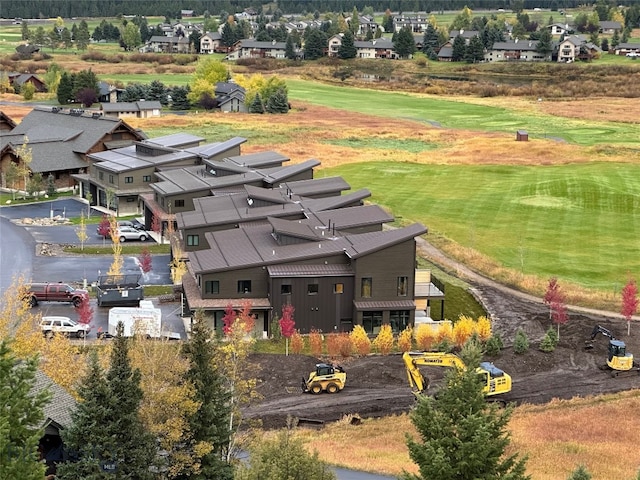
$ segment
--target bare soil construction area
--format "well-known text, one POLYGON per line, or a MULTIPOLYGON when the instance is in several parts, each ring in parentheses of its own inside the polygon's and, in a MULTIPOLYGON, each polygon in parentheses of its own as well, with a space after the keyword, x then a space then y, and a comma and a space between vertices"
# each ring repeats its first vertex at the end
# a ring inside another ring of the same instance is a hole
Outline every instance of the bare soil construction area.
MULTIPOLYGON (((487 358, 512 376, 514 389, 503 399, 519 403, 545 403, 555 398, 567 399, 640 388, 640 374, 626 373, 614 378, 609 371, 601 369, 607 358, 608 339, 600 334, 594 339, 594 349, 584 350, 585 343, 595 325, 600 325, 612 331, 617 338, 626 342, 628 351, 640 356, 640 335, 632 329, 632 336, 626 337, 626 324, 623 319, 569 311, 569 322, 560 327, 560 343, 553 353, 544 353, 538 349, 539 343, 547 329, 552 325, 547 308, 544 304, 521 298, 491 286, 476 285, 475 290, 494 319, 494 331, 499 332, 505 343, 505 348, 499 356, 487 358), (513 352, 512 343, 518 327, 525 331, 530 341, 530 350, 519 356, 513 352)), ((259 383, 258 389, 263 398, 244 412, 246 417, 262 420, 264 427, 273 428, 284 426, 288 415, 308 421, 319 422, 336 421, 348 414, 357 414, 362 417, 380 417, 407 411, 413 406, 414 400, 400 355, 381 356, 373 355, 362 358, 335 359, 347 372, 347 385, 339 394, 301 394, 301 382, 320 360, 309 356, 257 354, 251 357, 259 383)), ((446 369, 430 367, 423 371, 434 386, 443 378, 446 369)))

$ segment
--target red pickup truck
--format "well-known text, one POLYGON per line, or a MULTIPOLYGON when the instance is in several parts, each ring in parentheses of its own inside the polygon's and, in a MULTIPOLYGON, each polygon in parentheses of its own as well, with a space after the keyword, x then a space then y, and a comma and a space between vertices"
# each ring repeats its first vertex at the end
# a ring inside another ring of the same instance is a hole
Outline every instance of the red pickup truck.
POLYGON ((83 302, 89 300, 89 295, 86 290, 76 289, 69 285, 64 283, 33 283, 29 286, 28 299, 32 307, 36 306, 40 301, 61 302, 71 302, 75 307, 79 307, 83 302))

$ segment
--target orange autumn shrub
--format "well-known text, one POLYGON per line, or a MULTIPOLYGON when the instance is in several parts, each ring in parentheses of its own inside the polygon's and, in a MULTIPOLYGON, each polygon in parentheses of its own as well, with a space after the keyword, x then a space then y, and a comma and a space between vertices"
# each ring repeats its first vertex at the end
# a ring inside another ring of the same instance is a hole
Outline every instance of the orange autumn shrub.
POLYGON ((362 325, 356 325, 350 334, 351 343, 355 352, 360 356, 364 356, 368 355, 371 351, 372 346, 371 341, 368 335, 364 329, 362 325))
POLYGON ((303 336, 299 332, 299 330, 295 330, 293 334, 292 334, 290 338, 291 350, 294 354, 301 354, 304 349, 305 344, 303 336))
POLYGON ((453 341, 457 347, 461 348, 467 341, 476 330, 476 324, 473 319, 465 315, 461 315, 458 320, 453 327, 452 332, 452 337, 453 341))
POLYGON ((373 345, 377 352, 383 355, 388 355, 392 351, 394 344, 394 339, 392 329, 389 324, 383 324, 378 334, 374 340, 373 345))
POLYGON ((476 332, 481 341, 487 341, 492 335, 491 321, 485 316, 481 316, 477 319, 476 326, 476 332))
POLYGON ((309 334, 309 344, 312 355, 319 357, 322 355, 323 349, 323 337, 320 331, 316 329, 312 329, 309 334))
POLYGON ((429 351, 432 347, 436 340, 437 336, 435 329, 430 325, 424 324, 420 324, 417 328, 415 332, 416 342, 418 349, 424 351, 429 351))
POLYGON ((412 350, 413 344, 413 329, 408 325, 398 336, 397 343, 398 349, 402 352, 407 352, 412 350))

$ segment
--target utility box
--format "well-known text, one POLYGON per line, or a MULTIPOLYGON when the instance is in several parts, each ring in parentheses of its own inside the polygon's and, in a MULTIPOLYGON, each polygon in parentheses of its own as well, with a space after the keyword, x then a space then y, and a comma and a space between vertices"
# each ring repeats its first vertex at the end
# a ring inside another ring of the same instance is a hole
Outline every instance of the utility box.
POLYGON ((146 305, 142 301, 140 307, 115 307, 110 309, 108 321, 108 332, 109 336, 116 336, 117 328, 118 323, 122 322, 124 327, 124 336, 129 337, 135 334, 140 334, 150 338, 159 338, 162 334, 161 326, 162 318, 162 311, 152 305, 146 305))
POLYGON ((123 275, 110 275, 100 276, 96 288, 97 303, 99 307, 106 306, 138 306, 140 301, 144 299, 144 293, 143 288, 139 282, 141 274, 125 274, 123 275))
POLYGON ((523 130, 518 130, 516 136, 516 141, 528 141, 528 135, 527 131, 523 130))

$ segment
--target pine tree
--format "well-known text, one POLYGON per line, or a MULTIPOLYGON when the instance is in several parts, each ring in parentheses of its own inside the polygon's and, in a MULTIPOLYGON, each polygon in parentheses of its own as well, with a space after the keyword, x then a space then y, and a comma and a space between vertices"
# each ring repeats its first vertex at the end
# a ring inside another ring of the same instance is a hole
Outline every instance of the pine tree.
POLYGON ((450 480, 469 480, 481 478, 507 478, 511 480, 524 480, 529 478, 525 472, 525 459, 518 458, 517 454, 508 455, 504 454, 510 442, 506 429, 512 413, 512 406, 501 410, 497 404, 486 402, 482 389, 483 385, 475 370, 479 363, 481 353, 480 346, 470 341, 460 354, 468 368, 464 370, 453 369, 447 373, 447 382, 436 398, 427 396, 419 398, 416 409, 411 413, 411 419, 417 430, 419 439, 407 438, 410 457, 419 467, 419 475, 405 473, 401 478, 405 480, 425 480, 429 479, 450 480))
POLYGON ((549 28, 543 28, 540 33, 540 38, 539 36, 538 42, 536 46, 536 52, 547 57, 550 55, 553 49, 552 42, 552 38, 551 33, 549 28))
POLYGON ((190 475, 189 480, 233 480, 233 469, 227 460, 227 452, 231 437, 230 424, 230 395, 224 385, 224 379, 216 367, 213 360, 216 346, 210 329, 207 325, 202 311, 197 311, 195 315, 190 340, 184 347, 184 352, 190 362, 190 367, 186 377, 194 384, 196 391, 195 400, 200 403, 200 407, 190 421, 190 427, 196 448, 200 451, 209 451, 201 457, 201 469, 199 473, 190 475))
POLYGON ((68 72, 63 72, 61 76, 57 91, 57 97, 58 103, 62 105, 66 105, 73 100, 73 81, 72 74, 66 73, 68 72))
POLYGON ((464 59, 466 51, 466 45, 464 39, 459 35, 455 37, 452 47, 452 61, 461 61, 464 59))
POLYGON ((484 58, 484 46, 479 36, 474 36, 471 40, 465 52, 465 61, 468 63, 474 63, 482 61, 484 58))
POLYGON ((76 44, 77 49, 83 51, 87 49, 90 39, 90 35, 86 21, 82 20, 75 36, 74 37, 76 44))
POLYGON ((285 52, 285 57, 288 59, 294 60, 296 57, 295 47, 293 39, 291 35, 288 35, 286 39, 285 52))
POLYGON ((262 114, 266 111, 265 110, 259 91, 255 96, 249 107, 249 113, 253 113, 262 114))
POLYGON ((44 464, 39 461, 38 444, 43 432, 41 426, 43 419, 43 408, 50 399, 49 391, 42 391, 32 395, 31 390, 34 384, 38 361, 35 357, 19 362, 12 352, 9 343, 1 339, 0 344, 0 410, 0 479, 40 480, 44 479, 45 469, 44 464))
POLYGON ((309 32, 304 45, 305 59, 310 60, 315 60, 323 56, 326 45, 326 38, 325 33, 318 29, 314 29, 309 32))
POLYGON ((124 335, 123 323, 119 323, 111 354, 109 370, 104 375, 95 355, 91 357, 88 374, 81 386, 79 391, 82 401, 72 416, 73 421, 71 427, 63 433, 63 438, 68 447, 78 455, 78 461, 64 465, 59 476, 62 480, 78 479, 109 479, 115 473, 117 478, 134 478, 142 480, 151 480, 155 478, 149 467, 154 463, 156 452, 155 440, 144 428, 139 416, 139 409, 142 398, 142 391, 140 387, 140 372, 133 369, 128 355, 129 341, 124 335))
POLYGON ((189 110, 191 107, 190 103, 188 99, 188 92, 189 92, 187 87, 176 86, 172 89, 171 94, 171 108, 174 110, 189 110))
POLYGON ((343 36, 341 44, 339 48, 338 53, 339 58, 346 59, 351 59, 356 57, 357 51, 355 47, 354 40, 354 34, 350 31, 346 31, 343 36))
POLYGON ((400 30, 395 37, 393 41, 394 49, 397 54, 402 58, 409 58, 415 53, 416 49, 415 41, 411 29, 406 27, 400 30))
POLYGON ((436 52, 439 47, 439 41, 438 34, 436 30, 433 25, 429 23, 425 32, 423 40, 423 52, 428 55, 430 54, 430 50, 436 52))
POLYGON ((287 113, 289 110, 288 102, 288 98, 285 90, 280 87, 274 94, 270 96, 267 102, 266 109, 267 113, 287 113))

